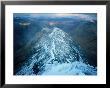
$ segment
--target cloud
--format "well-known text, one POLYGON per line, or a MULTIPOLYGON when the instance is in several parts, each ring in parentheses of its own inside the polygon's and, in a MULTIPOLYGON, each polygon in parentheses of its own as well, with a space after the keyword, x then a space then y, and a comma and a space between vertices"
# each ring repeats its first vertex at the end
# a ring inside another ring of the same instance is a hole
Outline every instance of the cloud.
POLYGON ((62 14, 54 14, 58 17, 63 17, 72 18, 73 17, 77 19, 78 18, 84 20, 91 21, 89 22, 94 22, 95 19, 97 19, 92 16, 90 15, 92 14, 64 14, 60 13, 62 14))
POLYGON ((39 17, 54 18, 69 18, 73 19, 71 18, 77 19, 86 20, 87 21, 94 22, 95 19, 96 21, 96 14, 90 13, 89 14, 87 13, 82 14, 80 13, 76 14, 78 13, 55 13, 57 14, 51 13, 33 13, 35 14, 30 14, 28 15, 34 18, 38 18, 36 17, 40 18, 39 17))

